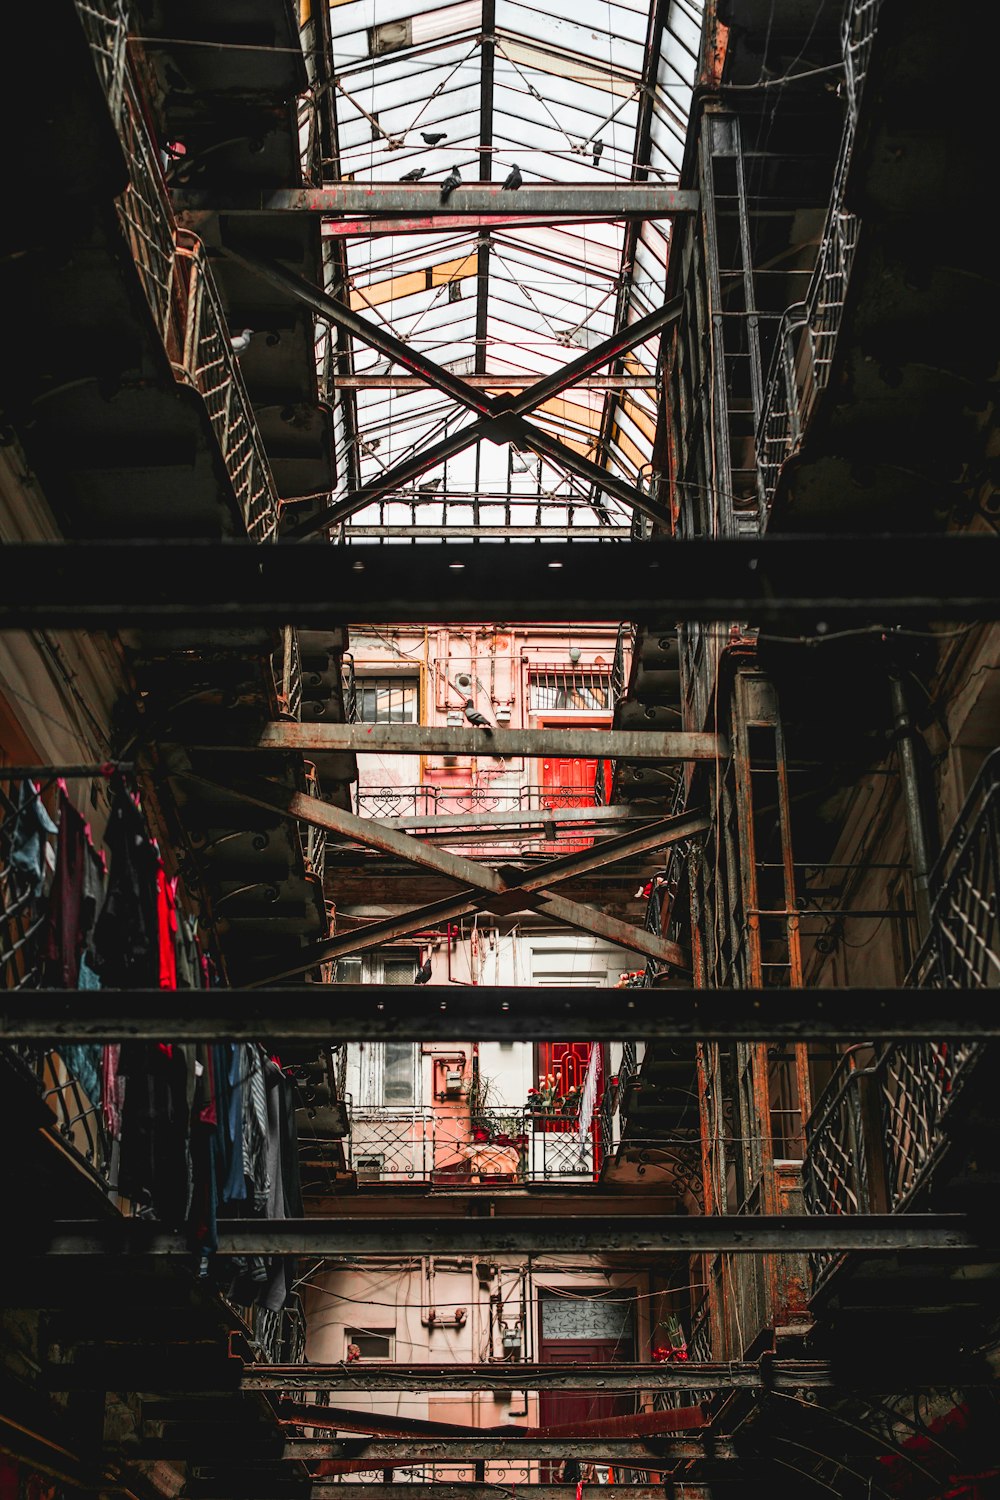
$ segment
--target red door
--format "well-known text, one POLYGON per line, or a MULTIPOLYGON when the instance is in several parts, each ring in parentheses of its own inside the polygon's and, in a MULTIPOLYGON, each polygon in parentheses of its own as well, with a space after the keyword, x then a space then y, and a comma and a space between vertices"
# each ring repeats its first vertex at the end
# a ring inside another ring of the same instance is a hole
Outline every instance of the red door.
MULTIPOLYGON (((585 807, 594 805, 594 786, 598 763, 597 759, 584 757, 551 757, 542 761, 541 808, 585 807)), ((563 839, 543 845, 545 852, 570 853, 590 847, 594 841, 591 837, 563 839)), ((610 776, 610 763, 605 761, 605 778, 610 776)))
MULTIPOLYGON (((539 1422, 542 1427, 575 1424, 605 1417, 628 1414, 634 1409, 634 1396, 615 1396, 583 1391, 540 1392, 539 1399, 539 1422)), ((626 1339, 547 1339, 542 1335, 539 1346, 539 1363, 580 1364, 605 1364, 628 1361, 634 1356, 631 1335, 626 1339)), ((540 1478, 543 1483, 558 1482, 561 1462, 540 1463, 540 1478)))

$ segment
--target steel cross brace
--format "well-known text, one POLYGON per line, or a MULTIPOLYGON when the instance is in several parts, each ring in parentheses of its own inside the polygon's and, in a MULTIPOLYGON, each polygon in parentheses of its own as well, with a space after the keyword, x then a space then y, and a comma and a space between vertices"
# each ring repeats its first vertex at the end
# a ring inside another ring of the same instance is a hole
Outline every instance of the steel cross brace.
MULTIPOLYGON (((628 857, 694 836, 708 827, 707 819, 697 814, 658 820, 635 831, 596 841, 593 847, 549 861, 538 870, 508 872, 507 878, 484 864, 428 844, 414 836, 336 808, 326 802, 265 779, 238 782, 227 787, 184 772, 185 781, 219 794, 232 795, 439 873, 473 889, 457 897, 460 907, 502 914, 539 907, 558 922, 597 935, 676 967, 685 967, 685 955, 676 944, 575 901, 549 893, 549 884, 587 873, 628 857)), ((426 924, 427 910, 411 914, 417 931, 426 924)), ((333 942, 350 943, 364 932, 320 945, 328 951, 333 942)), ((316 964, 312 949, 306 967, 316 964)), ((357 945, 341 951, 361 951, 357 945)))
MULTIPOLYGON (((363 1218, 345 1216, 279 1220, 219 1220, 218 1255, 288 1255, 321 1258, 419 1254, 488 1255, 536 1253, 635 1256, 728 1252, 736 1254, 797 1253, 818 1251, 884 1253, 924 1250, 939 1252, 975 1252, 993 1247, 997 1230, 964 1214, 919 1213, 839 1215, 614 1215, 606 1210, 599 1213, 550 1216, 363 1218)), ((188 1236, 140 1219, 66 1221, 26 1226, 18 1242, 33 1262, 41 1255, 49 1266, 81 1258, 190 1259, 188 1236)))
POLYGON ((409 346, 395 335, 277 263, 226 248, 227 257, 305 304, 320 316, 340 326, 475 414, 477 421, 388 470, 371 485, 341 501, 288 534, 302 539, 323 531, 385 495, 403 487, 431 467, 482 439, 528 447, 669 528, 670 513, 635 488, 541 429, 523 420, 526 414, 633 347, 656 335, 682 312, 683 299, 677 299, 614 334, 595 349, 519 393, 493 397, 409 346))
POLYGON ((637 989, 624 991, 565 986, 531 987, 378 986, 339 984, 231 991, 91 990, 6 991, 0 998, 0 1042, 109 1042, 132 1039, 154 1041, 232 1041, 265 1038, 272 1041, 334 1043, 385 1040, 431 1042, 543 1040, 570 1033, 595 1041, 856 1041, 869 1035, 884 1040, 1000 1040, 1000 1015, 990 990, 878 989, 719 990, 637 989))
MULTIPOLYGON (((540 1461, 559 1460, 571 1454, 580 1458, 648 1468, 658 1459, 662 1463, 703 1458, 707 1449, 695 1438, 656 1437, 645 1441, 622 1439, 588 1439, 577 1437, 527 1438, 518 1436, 471 1438, 364 1437, 333 1439, 288 1439, 279 1447, 241 1435, 245 1456, 266 1461, 337 1460, 355 1464, 368 1460, 373 1468, 430 1463, 464 1464, 478 1461, 501 1462, 526 1466, 540 1461)), ((223 1431, 171 1433, 169 1427, 163 1436, 142 1439, 126 1450, 130 1457, 142 1459, 188 1458, 194 1464, 233 1457, 233 1436, 223 1431)))

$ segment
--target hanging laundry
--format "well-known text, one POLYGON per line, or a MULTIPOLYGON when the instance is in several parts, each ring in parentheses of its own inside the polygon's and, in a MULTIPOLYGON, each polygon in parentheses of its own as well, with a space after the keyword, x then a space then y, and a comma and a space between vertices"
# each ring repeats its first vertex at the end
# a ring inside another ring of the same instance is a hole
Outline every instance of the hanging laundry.
POLYGON ((69 799, 64 785, 60 785, 60 813, 55 872, 43 934, 42 949, 47 983, 71 989, 78 988, 80 961, 95 921, 103 892, 103 884, 94 855, 88 825, 69 799))
POLYGON ((16 798, 16 809, 11 820, 13 825, 10 847, 10 864, 30 882, 33 895, 37 898, 43 890, 47 870, 46 853, 49 838, 57 833, 57 827, 44 807, 37 784, 26 779, 20 782, 16 798))
POLYGON ((158 856, 146 832, 143 816, 121 777, 117 779, 112 807, 105 838, 111 856, 105 900, 94 932, 93 967, 106 988, 142 987, 155 988, 159 986, 159 923, 157 881, 158 856))
POLYGON ((245 1061, 245 1079, 243 1093, 243 1137, 244 1169, 253 1189, 254 1205, 258 1213, 266 1210, 270 1183, 268 1161, 268 1113, 261 1052, 257 1045, 246 1045, 243 1050, 245 1061))
POLYGON ((159 967, 159 985, 160 989, 173 990, 177 988, 176 943, 178 929, 176 903, 176 882, 168 879, 162 860, 157 860, 156 869, 159 967))
POLYGON ((177 908, 176 965, 177 987, 183 989, 198 989, 206 987, 197 935, 197 919, 177 908))

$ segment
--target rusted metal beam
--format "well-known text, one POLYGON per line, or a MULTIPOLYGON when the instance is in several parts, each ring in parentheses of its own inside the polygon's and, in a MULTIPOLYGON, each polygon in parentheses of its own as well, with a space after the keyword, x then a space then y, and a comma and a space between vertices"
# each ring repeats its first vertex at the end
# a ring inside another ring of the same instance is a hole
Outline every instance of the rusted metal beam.
POLYGON ((1000 537, 958 533, 928 536, 768 536, 758 539, 662 539, 604 544, 538 542, 504 549, 472 542, 421 548, 418 567, 411 544, 340 547, 156 541, 7 544, 0 546, 0 629, 117 629, 262 624, 330 625, 373 619, 385 624, 418 622, 607 620, 727 622, 740 619, 764 628, 807 629, 819 638, 841 627, 878 623, 890 626, 953 620, 988 620, 1000 618, 1000 537))
MULTIPOLYGON (((579 987, 315 985, 211 992, 210 1000, 199 992, 41 990, 4 993, 0 999, 0 1042, 79 1042, 127 1040, 224 1041, 265 1036, 273 1040, 342 1042, 393 1039, 425 1042, 543 1040, 573 1032, 592 1041, 677 1040, 856 1041, 870 1036, 886 1040, 961 1039, 980 1041, 1000 1039, 1000 1015, 987 990, 888 989, 754 990, 600 989, 579 987)), ((410 931, 435 925, 426 919, 410 931)), ((351 935, 346 936, 343 950, 351 951, 351 935)))
POLYGON ((367 218, 428 216, 451 223, 457 217, 468 214, 516 214, 521 219, 558 216, 569 218, 584 217, 616 220, 630 214, 652 219, 690 216, 698 212, 699 193, 670 186, 639 184, 594 185, 526 184, 516 193, 516 200, 498 184, 468 183, 457 188, 444 203, 438 184, 343 183, 316 188, 243 190, 225 193, 212 189, 176 189, 171 195, 176 212, 221 212, 227 214, 283 214, 348 215, 367 218))
MULTIPOLYGON (((607 219, 597 215, 520 215, 515 212, 483 214, 457 212, 446 216, 433 213, 413 217, 375 218, 325 218, 321 220, 321 236, 338 242, 351 238, 375 238, 388 235, 453 234, 465 231, 504 230, 521 227, 556 227, 564 225, 578 226, 593 222, 606 223, 607 219)), ((204 212, 184 215, 184 224, 198 232, 199 221, 207 217, 204 212)), ((642 219, 642 215, 622 214, 621 219, 642 219)))
MULTIPOLYGON (((649 1443, 619 1439, 493 1437, 475 1438, 388 1438, 288 1439, 277 1449, 263 1441, 255 1447, 253 1438, 241 1433, 214 1432, 210 1426, 202 1433, 188 1431, 144 1439, 127 1449, 129 1456, 142 1460, 187 1458, 194 1463, 232 1459, 235 1438, 246 1461, 256 1457, 264 1461, 345 1461, 353 1464, 368 1461, 373 1468, 430 1463, 462 1464, 482 1461, 524 1465, 572 1456, 585 1460, 648 1468, 658 1458, 661 1464, 703 1458, 707 1448, 695 1438, 658 1437, 649 1443)), ((718 1459, 734 1453, 725 1438, 714 1437, 711 1450, 718 1459)))
POLYGON ((954 1375, 958 1384, 981 1384, 992 1379, 985 1363, 942 1361, 932 1358, 920 1361, 854 1362, 849 1368, 826 1361, 784 1360, 767 1357, 758 1362, 690 1362, 682 1364, 506 1364, 405 1365, 377 1366, 360 1362, 349 1365, 323 1365, 245 1366, 241 1388, 248 1391, 292 1394, 313 1391, 347 1392, 468 1391, 491 1389, 510 1391, 575 1391, 605 1394, 626 1392, 833 1389, 900 1390, 910 1374, 913 1386, 949 1383, 945 1377, 954 1375))
POLYGON ((377 723, 308 723, 277 721, 267 725, 251 745, 233 745, 232 749, 313 751, 334 750, 379 754, 448 755, 504 758, 560 756, 602 757, 634 761, 714 761, 728 757, 726 739, 715 733, 692 731, 581 729, 566 727, 539 729, 493 729, 377 723))
POLYGON ((382 825, 411 831, 444 832, 457 829, 513 829, 543 833, 548 826, 580 828, 599 824, 622 825, 653 822, 651 814, 638 812, 629 804, 610 805, 580 805, 546 808, 542 810, 490 810, 471 808, 467 813, 412 815, 381 819, 382 825))
MULTIPOLYGON (((881 1253, 921 1250, 964 1252, 992 1248, 997 1232, 984 1221, 964 1214, 913 1213, 882 1215, 756 1215, 752 1214, 616 1216, 605 1211, 595 1215, 451 1218, 428 1215, 404 1220, 348 1217, 272 1220, 219 1220, 218 1255, 287 1255, 316 1257, 448 1254, 583 1254, 631 1257, 653 1255, 795 1253, 819 1251, 881 1253)), ((50 1265, 80 1259, 114 1256, 187 1260, 191 1254, 189 1239, 154 1222, 134 1218, 33 1224, 19 1240, 34 1264, 40 1256, 50 1265)))
MULTIPOLYGON (((618 526, 518 526, 487 525, 475 526, 462 524, 461 531, 463 539, 576 541, 580 540, 610 543, 629 540, 631 529, 618 526)), ((424 540, 452 540, 456 533, 456 526, 396 525, 359 525, 349 525, 346 534, 349 539, 424 540)), ((498 504, 503 502, 504 496, 497 496, 498 504)))
MULTIPOLYGON (((332 382, 334 389, 345 390, 403 390, 424 389, 427 383, 416 375, 390 374, 367 374, 335 375, 332 382)), ((657 379, 651 376, 627 374, 588 375, 573 382, 575 388, 600 391, 613 390, 657 390, 657 379)), ((515 392, 529 389, 538 383, 538 376, 488 374, 467 374, 461 378, 473 389, 497 393, 515 392)))
POLYGON ((642 828, 596 842, 589 848, 547 862, 541 867, 506 880, 490 867, 390 828, 377 820, 360 818, 326 802, 264 779, 223 786, 185 773, 185 780, 211 791, 238 797, 428 869, 487 894, 477 902, 481 909, 510 912, 544 905, 545 914, 557 921, 681 968, 685 958, 677 944, 588 906, 550 893, 547 888, 553 882, 569 879, 637 854, 694 836, 708 827, 705 817, 692 814, 658 820, 642 828))

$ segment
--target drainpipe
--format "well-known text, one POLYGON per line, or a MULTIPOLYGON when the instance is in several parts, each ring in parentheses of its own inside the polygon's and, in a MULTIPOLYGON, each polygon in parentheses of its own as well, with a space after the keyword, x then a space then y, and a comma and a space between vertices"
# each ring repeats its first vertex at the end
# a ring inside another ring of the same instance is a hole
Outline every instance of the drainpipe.
POLYGON ((929 877, 936 849, 936 830, 926 791, 926 746, 913 720, 903 676, 894 672, 890 676, 893 728, 899 756, 900 776, 912 865, 919 939, 922 943, 930 929, 930 900, 929 877))

